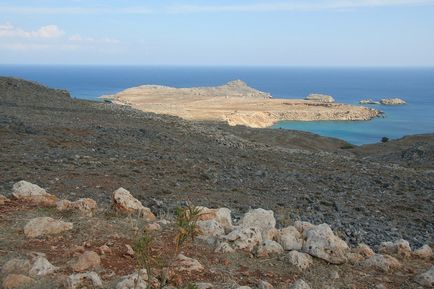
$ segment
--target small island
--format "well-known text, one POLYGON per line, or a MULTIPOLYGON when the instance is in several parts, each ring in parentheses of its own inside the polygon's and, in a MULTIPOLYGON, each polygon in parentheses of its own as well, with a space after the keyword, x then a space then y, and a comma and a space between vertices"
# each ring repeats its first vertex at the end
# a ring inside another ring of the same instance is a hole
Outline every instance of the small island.
POLYGON ((189 120, 202 121, 223 121, 233 126, 240 125, 257 128, 262 128, 271 126, 277 122, 286 120, 299 121, 314 121, 331 120, 354 121, 369 120, 379 116, 381 112, 372 108, 336 103, 331 96, 313 94, 304 99, 275 99, 268 93, 260 91, 250 87, 244 82, 240 80, 235 80, 223 85, 214 87, 176 88, 172 87, 155 85, 144 85, 127 89, 116 94, 103 96, 101 98, 123 105, 127 105, 143 111, 176 116, 189 120))

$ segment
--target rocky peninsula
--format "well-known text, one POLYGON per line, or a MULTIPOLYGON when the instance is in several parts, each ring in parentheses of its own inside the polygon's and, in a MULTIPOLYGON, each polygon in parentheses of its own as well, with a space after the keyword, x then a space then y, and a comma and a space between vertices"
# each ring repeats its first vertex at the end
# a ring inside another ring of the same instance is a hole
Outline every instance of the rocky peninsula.
POLYGON ((103 96, 104 99, 109 99, 118 104, 127 105, 143 111, 176 116, 187 120, 204 121, 216 121, 225 122, 232 126, 241 125, 257 128, 268 127, 279 121, 287 120, 308 121, 331 120, 369 120, 380 115, 380 111, 365 107, 334 103, 334 99, 330 96, 315 94, 308 96, 306 100, 298 99, 273 99, 270 94, 259 91, 250 87, 242 81, 236 80, 221 86, 213 87, 183 88, 176 88, 164 86, 144 85, 124 90, 114 95, 103 96))

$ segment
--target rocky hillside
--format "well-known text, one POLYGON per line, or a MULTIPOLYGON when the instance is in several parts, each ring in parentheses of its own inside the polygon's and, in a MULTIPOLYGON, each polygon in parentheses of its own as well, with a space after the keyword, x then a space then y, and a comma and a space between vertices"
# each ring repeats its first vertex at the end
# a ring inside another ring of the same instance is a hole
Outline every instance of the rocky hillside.
POLYGON ((0 194, 10 197, 12 186, 22 179, 35 183, 62 198, 74 199, 90 197, 100 204, 110 204, 111 192, 120 187, 126 188, 157 215, 173 213, 174 209, 187 200, 206 207, 228 207, 237 219, 251 208, 262 208, 274 211, 279 226, 292 224, 299 219, 316 224, 327 223, 347 243, 354 246, 363 242, 376 249, 383 240, 407 239, 414 248, 431 242, 434 234, 433 201, 434 176, 431 168, 419 164, 428 163, 432 154, 432 135, 420 138, 417 145, 427 148, 419 158, 403 157, 403 150, 411 146, 411 140, 351 149, 345 142, 301 132, 266 129, 248 129, 244 127, 230 127, 223 124, 188 122, 175 117, 157 115, 111 104, 70 99, 65 92, 50 89, 23 80, 0 78, 0 194))

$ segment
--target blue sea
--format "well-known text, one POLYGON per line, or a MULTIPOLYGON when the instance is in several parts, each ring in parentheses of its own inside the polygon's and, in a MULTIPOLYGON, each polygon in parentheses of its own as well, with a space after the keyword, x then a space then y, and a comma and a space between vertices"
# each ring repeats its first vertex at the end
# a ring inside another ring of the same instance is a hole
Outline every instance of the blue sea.
POLYGON ((265 67, 162 67, 140 66, 12 66, 0 65, 0 75, 17 77, 39 82, 50 87, 68 89, 74 98, 97 100, 98 96, 115 93, 127 88, 144 84, 157 84, 178 87, 209 86, 220 85, 232 80, 240 79, 257 89, 271 93, 274 98, 302 98, 311 93, 320 93, 332 95, 339 102, 357 105, 359 100, 369 98, 376 99, 398 97, 406 100, 409 104, 401 106, 373 106, 385 112, 384 117, 369 121, 336 121, 304 122, 284 121, 273 126, 277 129, 293 129, 307 131, 321 135, 339 138, 357 145, 379 142, 382 137, 393 139, 412 134, 434 133, 434 68, 287 68, 265 67))

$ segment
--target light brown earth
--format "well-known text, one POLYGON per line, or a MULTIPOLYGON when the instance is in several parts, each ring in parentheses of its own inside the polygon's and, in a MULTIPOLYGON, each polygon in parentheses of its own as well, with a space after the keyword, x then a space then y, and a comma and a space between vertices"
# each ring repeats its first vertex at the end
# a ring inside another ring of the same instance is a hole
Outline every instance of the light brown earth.
POLYGON ((110 99, 117 103, 131 106, 142 111, 177 116, 187 120, 208 121, 221 121, 226 122, 230 125, 243 125, 258 128, 268 127, 279 121, 288 120, 307 121, 330 120, 369 120, 380 115, 380 111, 365 107, 334 103, 326 103, 319 101, 312 101, 297 99, 272 99, 270 94, 259 91, 249 87, 244 82, 237 80, 218 87, 176 88, 163 86, 145 85, 124 90, 115 95, 103 96, 103 98, 110 99))

